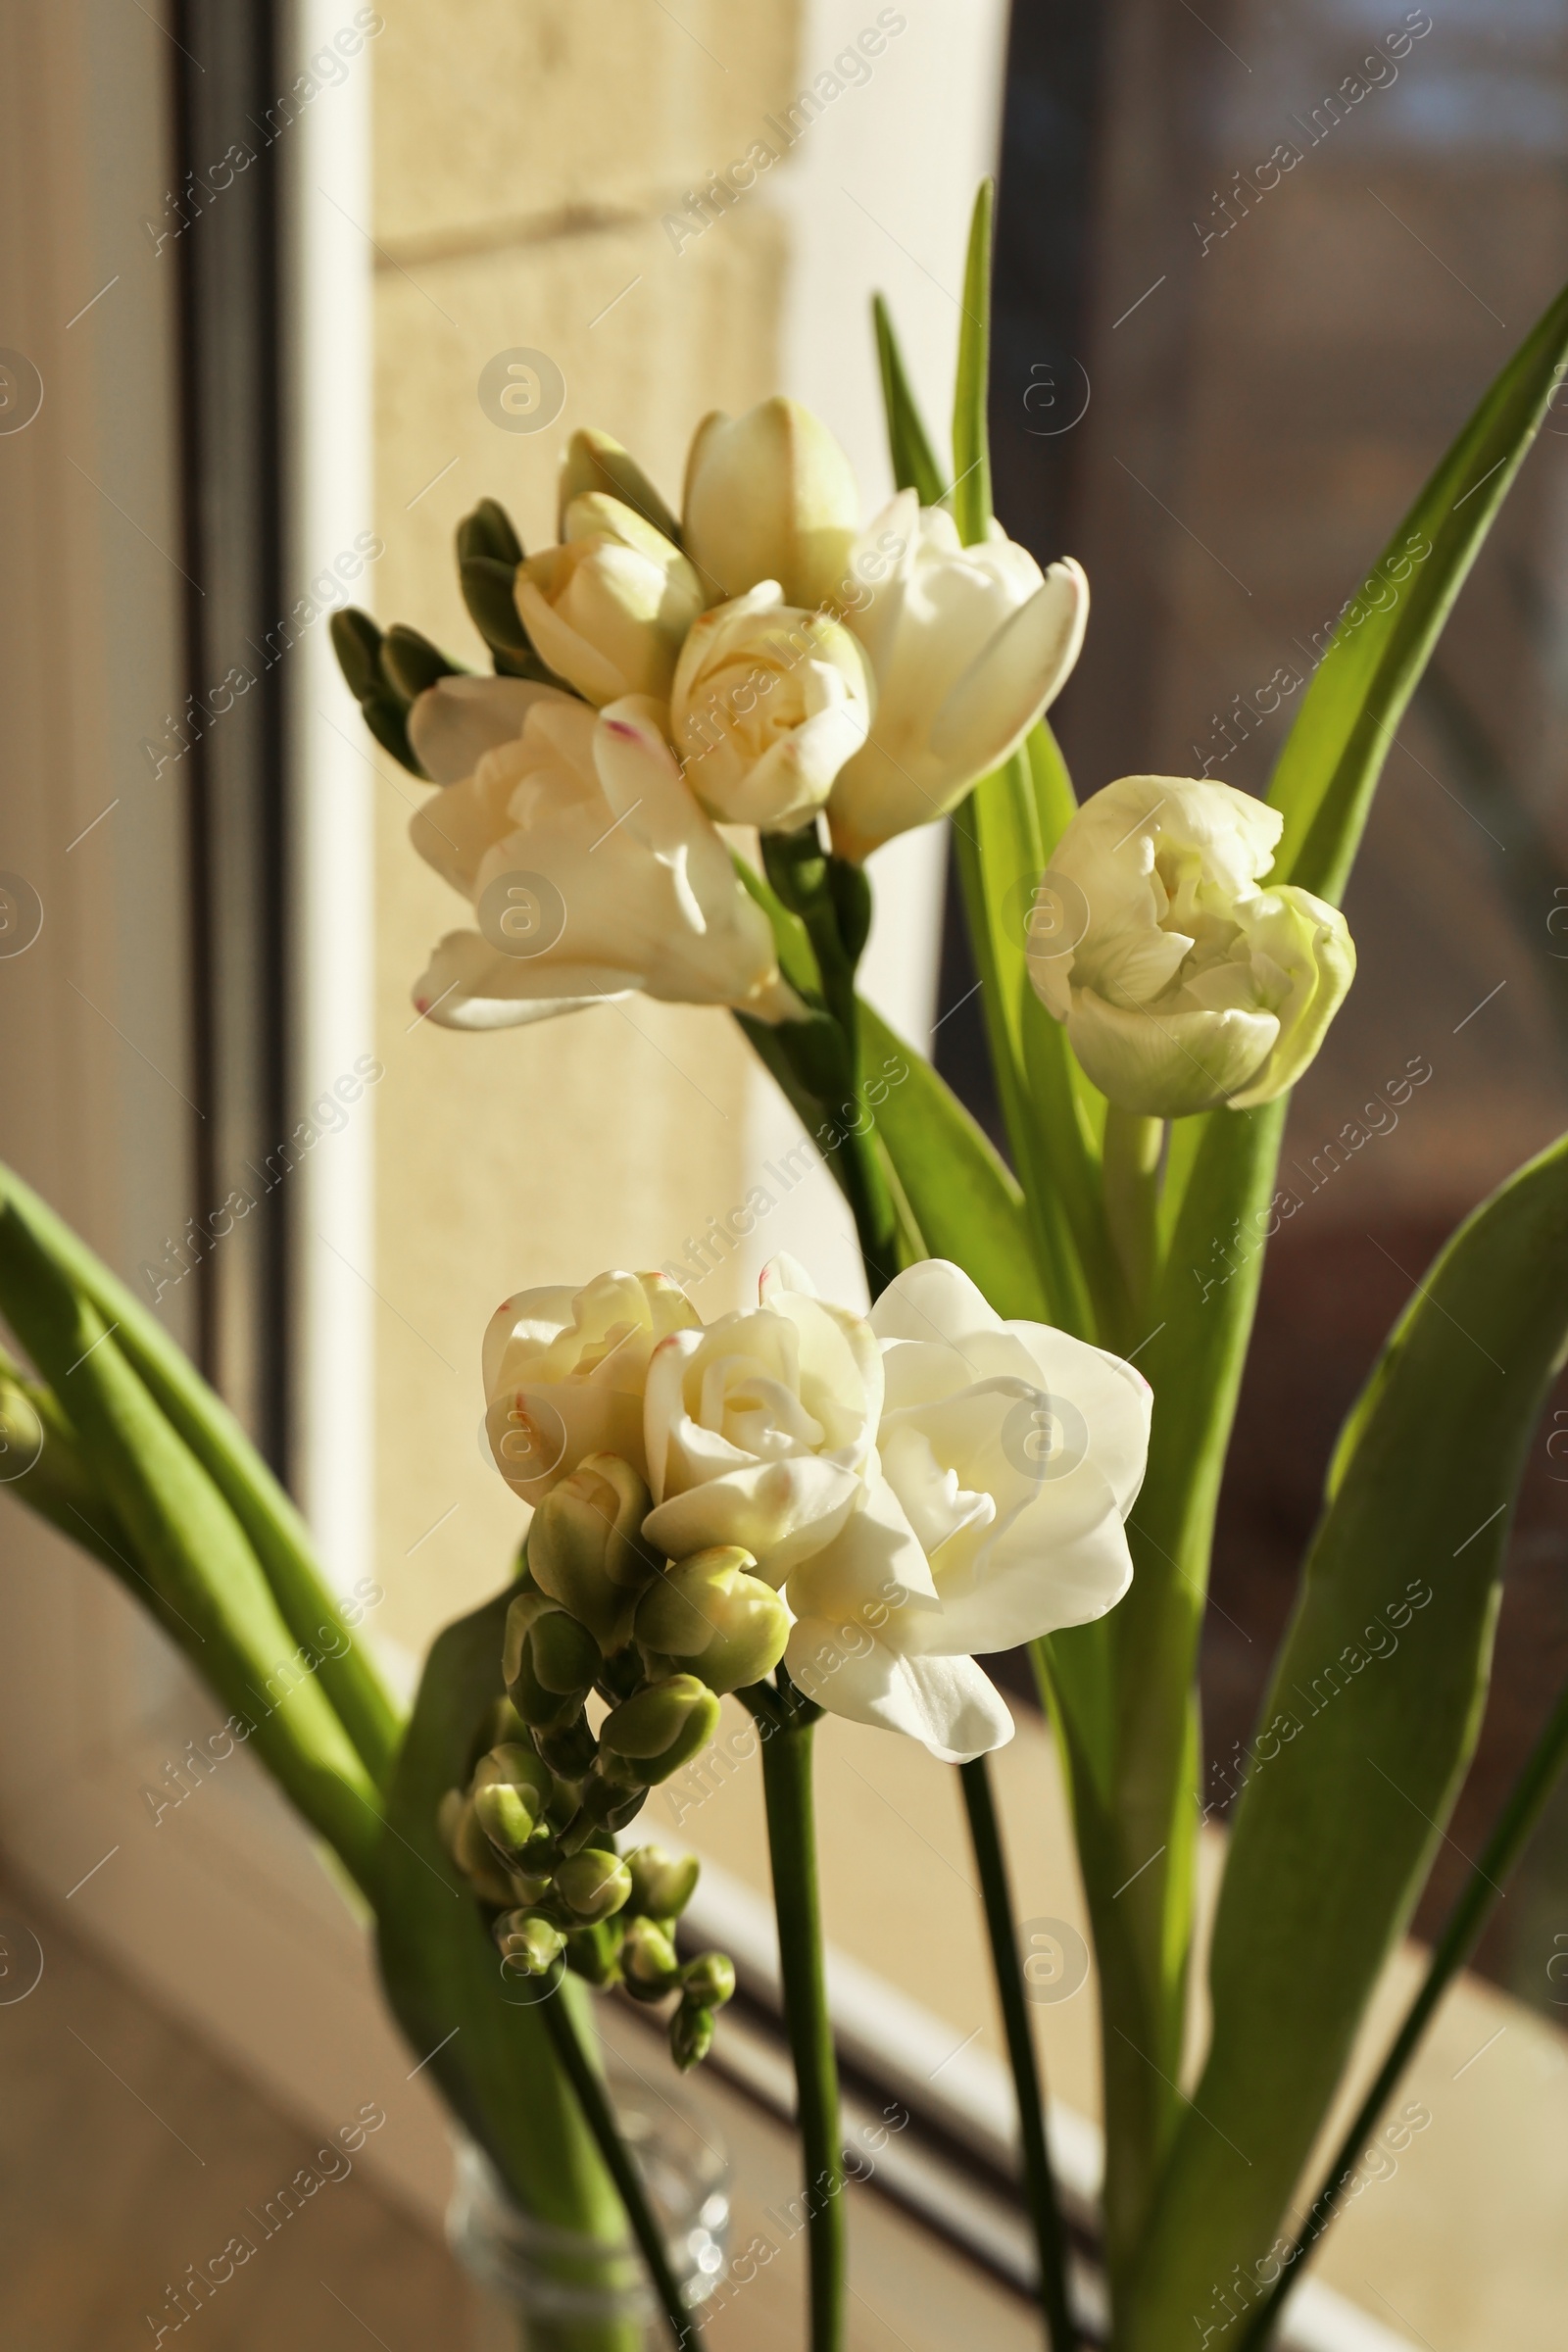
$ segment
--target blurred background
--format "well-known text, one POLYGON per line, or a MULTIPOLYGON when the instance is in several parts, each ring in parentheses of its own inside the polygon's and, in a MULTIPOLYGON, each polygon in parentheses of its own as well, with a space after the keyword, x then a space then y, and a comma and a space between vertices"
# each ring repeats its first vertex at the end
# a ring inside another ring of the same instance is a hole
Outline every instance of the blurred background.
MULTIPOLYGON (((983 172, 1001 175, 992 419, 998 514, 1041 560, 1077 555, 1096 600, 1085 656, 1054 714, 1081 794, 1128 771, 1208 775, 1259 790, 1335 620, 1450 437, 1568 270, 1568 7, 1560 0, 1446 0, 1441 5, 870 0, 70 0, 45 13, 0 0, 0 1149, 155 1302, 292 1483, 341 1588, 371 1582, 373 1640, 406 1690, 434 1632, 499 1584, 519 1521, 480 1444, 479 1334, 501 1296, 614 1263, 682 1268, 706 1317, 739 1302, 780 1247, 846 1298, 859 1286, 853 1237, 825 1175, 807 1176, 709 1269, 694 1249, 800 1134, 723 1016, 635 1000, 524 1031, 454 1036, 416 1016, 409 990, 460 907, 405 838, 421 788, 369 745, 329 655, 326 613, 353 602, 482 662, 457 590, 451 534, 481 495, 501 498, 531 547, 553 538, 559 453, 584 422, 623 439, 673 501, 698 418, 786 389, 811 404, 852 453, 869 515, 890 492, 867 304, 887 293, 932 423, 948 412, 967 207, 983 172), (486 390, 498 368, 543 361, 551 397, 519 419, 486 390), (713 178, 761 141, 777 159, 737 198, 713 178), (256 1205, 214 1234, 236 1187, 256 1205)), ((9 1507, 0 1511, 0 2303, 16 2342, 61 2352, 155 2333, 170 2286, 366 2099, 388 2114, 348 2182, 200 2315, 214 2346, 463 2343, 476 2321, 439 2240, 450 2164, 438 2109, 378 2012, 364 1939, 290 1821, 242 1760, 186 1789, 178 1766, 213 1708, 96 1572, 9 1507)), ((1454 1222, 1564 1124, 1568 1079, 1568 399, 1543 435, 1396 742, 1348 903, 1361 967, 1348 1007, 1293 1103, 1285 1172, 1301 1204, 1274 1243, 1223 1507, 1203 1661, 1211 1883, 1234 1757, 1249 1737, 1339 1426, 1388 1329, 1454 1222)), ((953 1778, 914 1749, 825 1726, 824 1862, 840 2021, 863 2089, 907 2101, 932 2165, 967 2167, 975 2214, 921 2236, 913 2175, 856 2193, 857 2348, 1033 2340, 1007 2239, 1005 2094, 953 1778)), ((1548 2352, 1568 2288, 1568 1805, 1558 1805, 1409 2080, 1434 2120, 1328 2241, 1298 2341, 1334 2351, 1548 2352)), ((1482 1747, 1414 1930, 1432 1932, 1568 1668, 1568 1455, 1547 1416, 1526 1479, 1482 1747)), ((1049 1744, 1022 1677, 1001 1663, 1021 1723, 1002 1777, 1022 1903, 1066 1961, 1037 2018, 1069 2185, 1087 2201, 1097 2166, 1093 1985, 1049 1744)), ((868 991, 994 1127, 976 1001, 938 827, 881 853, 868 991)), ((741 1953, 766 1888, 758 1788, 742 1757, 662 1800, 668 1837, 703 1853, 716 1929, 741 1953)), ((789 2151, 737 2021, 732 2058, 699 2093, 740 2159, 739 2224, 789 2193, 789 2151)), ((718 2346, 794 2341, 789 2253, 711 2327, 718 2346)), ((760 2048, 769 1994, 764 1951, 748 1982, 760 2048)), ((1415 1961, 1394 1962, 1379 2017, 1395 2012, 1415 1961)))

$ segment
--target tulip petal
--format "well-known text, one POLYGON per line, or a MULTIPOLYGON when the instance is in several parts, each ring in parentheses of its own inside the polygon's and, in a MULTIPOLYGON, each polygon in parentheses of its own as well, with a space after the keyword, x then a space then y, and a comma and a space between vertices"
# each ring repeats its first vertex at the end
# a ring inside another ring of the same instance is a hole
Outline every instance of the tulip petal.
POLYGON ((1053 563, 1040 588, 1004 623, 949 692, 931 726, 930 749, 936 759, 970 781, 1002 762, 1054 700, 1077 661, 1087 625, 1089 599, 1088 579, 1074 559, 1053 563))
POLYGON ((1122 1108, 1147 1116, 1174 1117, 1212 1108, 1235 1094, 1258 1071, 1279 1034, 1275 1015, 1238 1010, 1171 1012, 1113 1006, 1092 989, 1073 990, 1073 1008, 1067 1023, 1069 1041, 1085 1073, 1122 1108))
POLYGON ((1271 1101, 1292 1085, 1312 1060, 1355 975, 1355 949, 1342 911, 1295 885, 1262 894, 1248 909, 1246 927, 1256 956, 1261 945, 1288 970, 1293 981, 1292 995, 1280 1012, 1280 1036, 1262 1067, 1243 1093, 1230 1097, 1230 1107, 1241 1109, 1271 1101), (1281 941, 1282 931, 1291 939, 1294 956, 1281 941))
POLYGON ((853 1628, 848 1634, 828 1620, 802 1619, 792 1629, 784 1662, 798 1687, 828 1712, 876 1728, 900 1733, 917 1740, 941 1762, 960 1764, 1002 1747, 1013 1737, 1015 1725, 1004 1700, 973 1658, 907 1654, 853 1628))
POLYGON ((417 1012, 439 1026, 466 1030, 486 1030, 529 1023, 633 994, 639 983, 638 975, 606 967, 531 962, 497 954, 477 932, 453 932, 439 942, 412 996, 417 1012))
POLYGON ((453 675, 440 679, 416 698, 409 712, 408 731, 411 744, 428 775, 440 785, 452 785, 472 774, 485 752, 521 735, 528 708, 540 700, 566 700, 558 689, 529 680, 507 677, 453 675))

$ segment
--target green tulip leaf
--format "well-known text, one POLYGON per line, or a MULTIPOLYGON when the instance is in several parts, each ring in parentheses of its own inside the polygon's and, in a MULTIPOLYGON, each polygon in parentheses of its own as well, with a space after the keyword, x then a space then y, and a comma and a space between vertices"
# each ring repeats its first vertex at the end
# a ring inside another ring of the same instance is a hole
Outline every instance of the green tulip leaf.
POLYGON ((887 1093, 873 1108, 881 1138, 930 1253, 962 1265, 1000 1315, 1045 1321, 1048 1307, 1033 1261, 1024 1200, 1017 1184, 978 1125, 931 1064, 906 1044, 863 999, 859 1005, 863 1084, 886 1084, 887 1093))
MULTIPOLYGON (((155 1317, 75 1234, 11 1170, 0 1163, 0 1234, 22 1236, 52 1265, 60 1281, 79 1293, 115 1332, 116 1347, 222 1496, 259 1560, 295 1641, 322 1653, 318 1677, 373 1778, 382 1778, 401 1735, 401 1718, 366 1649, 349 1626, 316 1560, 311 1537, 293 1503, 227 1408, 155 1317)), ((0 1306, 9 1311, 5 1250, 0 1248, 0 1306)))
POLYGON ((320 1684, 321 1643, 299 1642, 282 1615, 240 1523, 221 1492, 138 1376, 117 1331, 71 1282, 8 1199, 0 1212, 0 1307, 56 1395, 68 1396, 83 1458, 129 1541, 129 1553, 152 1589, 154 1612, 220 1700, 245 1722, 256 1749, 308 1823, 329 1842, 364 1890, 369 1893, 380 1820, 374 1787, 320 1684))
POLYGON ((1355 1412, 1250 1755, 1250 1773, 1237 1809, 1209 1961, 1213 2023, 1206 2064, 1181 2127, 1135 2278, 1128 2352, 1163 2352, 1172 2312, 1208 2314, 1215 2282, 1265 2256, 1342 2080, 1371 1994, 1424 1884, 1474 1746, 1485 1700, 1509 1516, 1531 1435, 1568 1342, 1568 1137, 1525 1167, 1467 1220, 1415 1290, 1355 1412))

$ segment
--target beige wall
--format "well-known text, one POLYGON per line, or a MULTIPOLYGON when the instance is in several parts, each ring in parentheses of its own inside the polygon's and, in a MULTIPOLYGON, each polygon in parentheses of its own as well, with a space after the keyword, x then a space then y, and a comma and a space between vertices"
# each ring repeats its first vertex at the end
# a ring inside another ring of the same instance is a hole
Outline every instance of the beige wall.
MULTIPOLYGON (((714 164, 743 149, 792 74, 796 12, 783 0, 723 7, 688 0, 679 16, 617 1, 390 0, 375 47, 376 524, 388 547, 371 586, 378 618, 416 623, 466 662, 488 666, 460 601, 451 551, 455 522, 486 493, 506 503, 530 546, 554 536, 556 465, 570 429, 595 422, 629 443, 674 501, 691 429, 708 407, 744 408, 775 387, 784 233, 777 212, 759 201, 677 254, 660 217, 714 164), (546 351, 565 374, 566 402, 557 421, 533 436, 499 429, 479 408, 475 381, 492 354, 517 345, 546 351)), ((512 1288, 585 1275, 608 1263, 659 1265, 711 1210, 740 1198, 751 1082, 745 1046, 725 1015, 634 1000, 523 1030, 466 1037, 414 1022, 408 992, 436 937, 467 919, 465 907, 409 850, 406 821, 425 789, 385 760, 377 810, 377 1050, 388 1070, 377 1097, 378 1556, 389 1591, 385 1630, 416 1650, 436 1623, 493 1589, 521 1515, 479 1451, 478 1343, 487 1315, 512 1288)))

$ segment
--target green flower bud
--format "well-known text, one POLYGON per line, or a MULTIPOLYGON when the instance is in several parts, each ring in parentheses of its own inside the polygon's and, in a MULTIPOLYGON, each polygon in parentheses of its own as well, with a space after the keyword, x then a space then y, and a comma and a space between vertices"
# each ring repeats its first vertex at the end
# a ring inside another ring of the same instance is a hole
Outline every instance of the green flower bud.
POLYGON ((493 1904, 508 1905, 515 1900, 512 1882, 478 1821, 471 1800, 464 1791, 454 1788, 446 1791, 437 1809, 437 1825, 442 1840, 460 1872, 480 1898, 493 1904))
POLYGON ((555 1875, 556 1891, 562 1902, 577 1919, 590 1924, 606 1919, 623 1908, 631 1889, 631 1873, 617 1854, 603 1848, 585 1847, 561 1864, 555 1875))
POLYGON ((493 1747, 477 1762, 468 1790, 488 1835, 494 1835, 489 1826, 490 1815, 511 1825, 527 1821, 517 1837, 509 1836, 506 1842, 509 1849, 526 1842, 542 1830, 545 1812, 555 1792, 553 1774, 531 1745, 510 1740, 493 1747))
MULTIPOLYGON (((533 1735, 535 1748, 556 1776, 564 1797, 588 1773, 597 1758, 598 1744, 580 1709, 569 1722, 535 1728, 533 1735)), ((576 1798, 559 1816, 565 1821, 576 1808, 576 1798)))
POLYGON ((548 1832, 530 1809, 524 1792, 512 1785, 496 1784, 475 1789, 472 1799, 473 1814, 482 1832, 503 1861, 510 1863, 518 1858, 535 1838, 548 1838, 548 1832))
POLYGON ((676 1859, 656 1843, 637 1848, 626 1858, 632 1883, 628 1910, 662 1921, 672 1920, 684 1910, 698 1883, 701 1867, 695 1855, 676 1859))
POLYGON ((600 1651, 609 1654, 626 1642, 635 1595, 656 1572, 657 1562, 641 1545, 639 1530, 652 1505, 650 1492, 631 1465, 612 1453, 589 1455, 539 1502, 529 1533, 529 1563, 536 1584, 592 1634, 600 1651))
POLYGON ((510 1888, 509 1900, 512 1906, 533 1909, 545 1903, 553 1889, 553 1872, 549 1866, 531 1870, 513 1866, 506 1871, 510 1888))
POLYGON ((600 1653, 592 1636, 550 1596, 539 1591, 520 1593, 509 1607, 503 1652, 503 1672, 513 1705, 530 1728, 549 1730, 566 1725, 576 1716, 600 1667, 600 1653))
POLYGON ((714 2018, 711 2010, 703 2006, 692 2007, 683 2002, 675 2011, 669 2027, 669 2047, 675 2066, 683 2073, 694 2069, 709 2054, 714 2034, 714 2018))
POLYGON ((639 2001, 657 2001, 675 1988, 679 1981, 679 1965, 671 1938, 656 1922, 646 1918, 634 1918, 627 1923, 621 1948, 619 1965, 628 1989, 639 2001))
POLYGON ((564 1949, 565 1938, 562 1931, 547 1918, 536 1912, 514 1910, 495 1923, 494 1936, 508 1974, 536 1978, 547 1974, 564 1949))
POLYGON ((687 2003, 707 2009, 713 2010, 727 2003, 733 1995, 735 1987, 735 1969, 732 1961, 722 1953, 711 1951, 699 1955, 683 1967, 681 1974, 683 1997, 687 2003))
POLYGON ((565 1948, 567 1965, 587 1982, 599 1988, 607 1988, 620 1982, 619 1956, 623 1932, 621 1918, 617 1916, 574 1931, 567 1935, 565 1948))
POLYGON ((580 1806, 574 1818, 561 1833, 560 1842, 564 1853, 574 1853, 590 1845, 603 1842, 605 1832, 617 1832, 627 1826, 645 1805, 649 1789, 644 1786, 628 1787, 623 1781, 597 1769, 582 1782, 580 1806))
POLYGON ((638 1604, 635 1623, 636 1636, 644 1650, 698 1678, 714 1692, 726 1692, 762 1680, 783 1657, 790 1628, 790 1615, 778 1592, 749 1571, 757 1565, 753 1554, 737 1546, 723 1545, 708 1548, 669 1568, 652 1584, 638 1604))
POLYGON ((645 1688, 611 1712, 600 1729, 601 1755, 609 1759, 620 1778, 647 1786, 660 1785, 710 1740, 720 1720, 719 1698, 693 1675, 678 1674, 645 1688))

